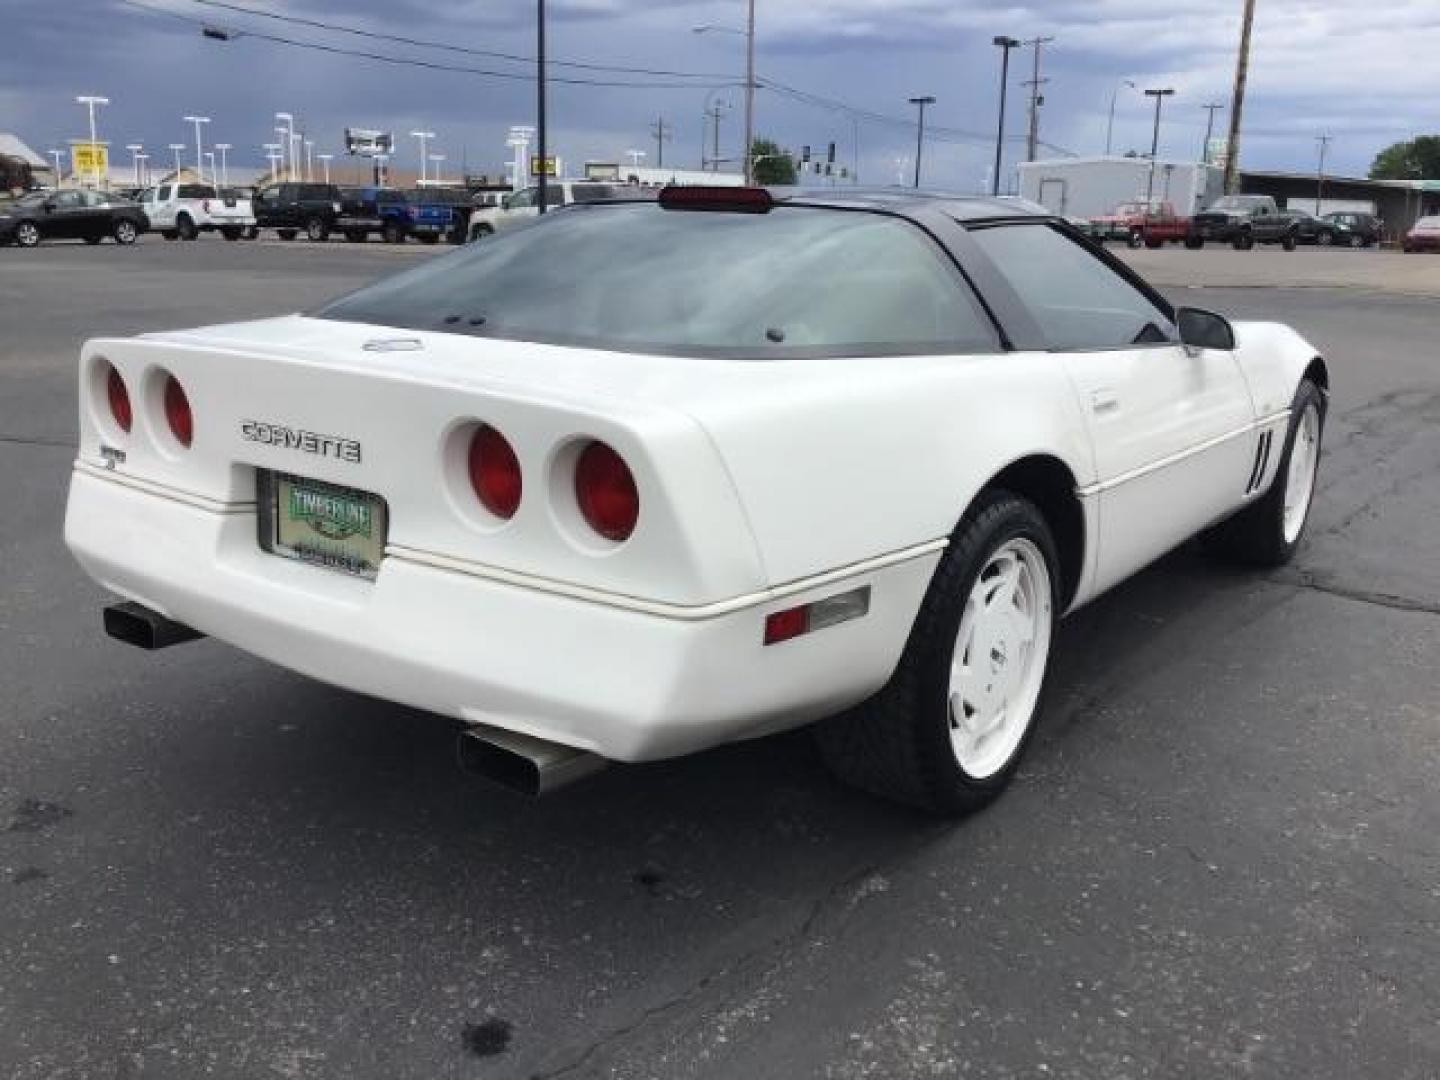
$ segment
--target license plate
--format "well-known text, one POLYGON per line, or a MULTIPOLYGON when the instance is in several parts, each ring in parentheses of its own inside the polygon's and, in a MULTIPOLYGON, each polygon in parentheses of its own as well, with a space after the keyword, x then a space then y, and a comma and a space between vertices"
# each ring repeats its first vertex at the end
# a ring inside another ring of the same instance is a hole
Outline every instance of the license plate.
POLYGON ((376 495, 321 481, 262 470, 258 475, 258 498, 261 548, 268 552, 367 579, 375 579, 384 552, 388 513, 384 500, 376 495))

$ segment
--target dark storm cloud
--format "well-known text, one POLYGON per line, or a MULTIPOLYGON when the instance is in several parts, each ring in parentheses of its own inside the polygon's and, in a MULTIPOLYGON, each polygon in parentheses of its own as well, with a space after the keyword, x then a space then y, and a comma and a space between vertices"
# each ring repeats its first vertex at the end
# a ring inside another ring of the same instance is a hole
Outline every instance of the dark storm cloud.
MULTIPOLYGON (((498 169, 509 125, 534 121, 529 66, 496 58, 424 50, 219 10, 187 0, 8 0, 0 46, 0 129, 13 129, 40 151, 84 134, 84 112, 72 102, 76 93, 106 93, 114 103, 101 113, 102 135, 118 145, 137 140, 163 160, 169 143, 194 139, 181 116, 198 111, 214 117, 206 138, 236 144, 231 161, 259 163, 278 110, 295 112, 322 148, 335 152, 345 125, 386 128, 401 134, 401 155, 415 153, 405 133, 420 126, 436 131, 447 168, 498 169), (287 46, 252 36, 221 44, 199 36, 202 22, 339 47, 511 73, 519 80, 423 70, 287 46)), ((974 135, 928 145, 927 173, 932 182, 968 189, 983 183, 996 96, 995 33, 1055 35, 1046 59, 1042 138, 1085 154, 1101 150, 1110 97, 1122 79, 1178 89, 1167 108, 1162 153, 1197 154, 1208 101, 1229 101, 1240 0, 1033 0, 1023 5, 960 0, 758 0, 761 76, 904 120, 911 94, 935 94, 934 124, 974 135)), ((1257 26, 1245 161, 1257 167, 1309 169, 1317 133, 1336 134, 1331 156, 1339 171, 1363 172, 1376 150, 1420 125, 1440 83, 1430 59, 1440 47, 1440 14, 1431 0, 1373 0, 1363 12, 1331 0, 1265 0, 1257 26)), ((690 33, 700 23, 738 24, 744 15, 741 0, 549 0, 551 51, 558 58, 717 75, 687 88, 642 89, 555 84, 551 91, 553 141, 574 169, 586 158, 616 159, 632 146, 656 154, 650 124, 662 115, 676 135, 664 148, 667 162, 698 165, 704 102, 711 87, 740 76, 743 42, 733 35, 690 33)), ((533 0, 292 2, 239 0, 248 6, 361 28, 522 55, 534 50, 533 0)), ((837 141, 846 161, 854 133, 847 115, 763 91, 758 97, 759 129, 791 146, 837 141)), ((912 151, 913 129, 866 121, 858 130, 864 179, 888 183, 912 151)), ((1151 117, 1138 93, 1122 88, 1117 102, 1116 147, 1148 149, 1151 117)), ((738 139, 740 94, 732 88, 723 138, 729 153, 738 139)), ((1021 69, 1012 88, 1012 138, 1023 130, 1021 69)), ((556 67, 555 76, 648 79, 556 67)))

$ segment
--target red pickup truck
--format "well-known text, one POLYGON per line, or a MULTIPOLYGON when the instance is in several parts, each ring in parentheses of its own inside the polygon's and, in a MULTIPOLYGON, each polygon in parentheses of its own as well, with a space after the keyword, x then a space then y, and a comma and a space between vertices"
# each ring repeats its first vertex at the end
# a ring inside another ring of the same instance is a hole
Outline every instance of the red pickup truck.
POLYGON ((1191 233, 1191 219, 1176 214, 1172 205, 1167 203, 1157 205, 1155 212, 1145 215, 1140 227, 1142 241, 1147 248, 1158 249, 1166 243, 1180 243, 1187 242, 1191 233))

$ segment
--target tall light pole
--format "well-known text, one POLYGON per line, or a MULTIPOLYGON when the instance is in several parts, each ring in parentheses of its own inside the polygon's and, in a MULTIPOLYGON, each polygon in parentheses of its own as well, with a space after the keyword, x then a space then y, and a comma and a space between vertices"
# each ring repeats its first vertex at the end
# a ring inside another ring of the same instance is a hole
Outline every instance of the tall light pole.
POLYGON ((141 151, 143 151, 143 144, 135 143, 126 145, 126 149, 132 153, 132 168, 134 180, 136 186, 142 186, 143 182, 140 177, 140 165, 141 151))
POLYGON ((1053 37, 1038 36, 1023 43, 1033 47, 1033 78, 1026 83, 1030 88, 1029 129, 1027 143, 1027 161, 1036 161, 1039 139, 1039 110, 1045 101, 1040 88, 1050 80, 1041 78, 1041 51, 1044 45, 1054 41, 1053 37))
POLYGON ((280 141, 276 145, 279 152, 279 162, 280 174, 275 178, 280 181, 291 179, 287 163, 290 141, 287 127, 277 125, 274 129, 280 141))
POLYGON ((995 153, 994 171, 992 181, 992 196, 998 196, 1000 190, 1008 81, 1008 68, 1010 51, 1022 44, 1019 40, 1006 36, 995 36, 992 43, 1002 50, 1002 63, 999 95, 998 120, 995 153))
POLYGON ((204 183, 204 160, 201 130, 203 125, 210 122, 210 117, 194 116, 186 116, 182 118, 187 122, 193 123, 195 128, 196 148, 196 162, 200 182, 204 183))
POLYGON ((755 74, 755 0, 747 0, 747 17, 745 29, 710 24, 692 27, 694 33, 720 32, 738 34, 746 38, 746 52, 744 146, 743 158, 745 183, 749 185, 754 183, 753 145, 754 137, 754 100, 756 87, 755 74))
POLYGON ((215 143, 215 149, 220 153, 220 170, 221 174, 220 185, 228 187, 228 150, 232 148, 232 144, 224 143, 215 143))
POLYGON ((418 185, 424 187, 427 181, 427 163, 428 157, 427 150, 428 140, 436 137, 434 132, 417 130, 409 133, 419 141, 420 147, 420 172, 418 185))
POLYGON ((537 98, 537 144, 540 167, 538 179, 537 202, 538 212, 543 215, 547 212, 549 199, 549 170, 548 147, 546 23, 545 0, 537 0, 537 50, 536 54, 537 72, 536 88, 537 98))
POLYGON ((441 182, 442 170, 442 164, 446 159, 446 155, 442 154, 429 154, 429 161, 434 164, 434 175, 431 183, 438 186, 441 182))
POLYGON ((1329 144, 1335 137, 1327 134, 1316 137, 1319 149, 1319 156, 1317 172, 1316 213, 1317 217, 1321 212, 1325 171, 1325 163, 1329 144))
POLYGON ((1255 0, 1245 0, 1242 21, 1242 26, 1230 115, 1229 134, 1226 150, 1226 163, 1224 177, 1224 189, 1227 194, 1238 193, 1239 179, 1238 168, 1240 148, 1242 115, 1247 80, 1255 6, 1255 0))
POLYGON ((706 134, 702 131, 701 148, 701 169, 704 170, 708 165, 711 171, 718 171, 720 156, 720 121, 724 110, 732 107, 725 99, 715 100, 715 95, 721 92, 722 88, 716 87, 707 92, 703 113, 707 127, 713 126, 713 145, 711 155, 707 163, 705 151, 706 134))
POLYGON ((215 153, 211 151, 205 151, 205 157, 210 169, 211 184, 218 186, 218 173, 215 153))
POLYGON ((140 186, 146 187, 150 187, 150 175, 149 168, 147 163, 150 155, 142 152, 136 155, 137 168, 141 178, 139 182, 140 186))
POLYGON ((1153 205, 1153 195, 1161 113, 1161 109, 1164 98, 1175 94, 1175 90, 1171 87, 1161 89, 1145 89, 1144 94, 1155 98, 1155 115, 1150 158, 1150 167, 1147 188, 1147 198, 1146 205, 1148 213, 1153 205))
POLYGON ((95 163, 94 178, 97 188, 100 183, 100 172, 98 164, 96 110, 97 106, 106 106, 111 103, 108 97, 93 95, 81 95, 76 97, 76 102, 86 106, 88 111, 91 152, 91 160, 95 163))
POLYGON ((921 171, 921 159, 923 151, 924 126, 925 122, 925 109, 936 102, 936 97, 927 95, 908 98, 909 103, 918 106, 917 147, 914 172, 914 185, 917 189, 920 185, 921 171))
POLYGON ((1111 155, 1113 148, 1113 127, 1119 90, 1123 87, 1127 87, 1131 89, 1138 89, 1137 83, 1129 79, 1123 79, 1113 88, 1109 109, 1107 125, 1106 148, 1105 153, 1107 157, 1111 155))
POLYGON ((280 180, 279 171, 279 164, 281 160, 280 147, 279 143, 264 144, 263 148, 267 151, 266 156, 270 166, 270 179, 272 183, 280 180))
POLYGON ((55 186, 58 187, 63 182, 64 172, 62 164, 63 152, 62 150, 52 148, 47 152, 54 159, 55 167, 55 186))
POLYGON ((329 153, 323 153, 316 156, 322 163, 324 174, 324 182, 328 185, 331 181, 330 163, 334 155, 329 153))
POLYGON ((1202 148, 1202 164, 1210 165, 1210 144, 1213 133, 1214 119, 1216 111, 1222 110, 1225 106, 1219 103, 1210 103, 1200 106, 1207 111, 1207 124, 1205 138, 1202 148))
POLYGON ((176 184, 180 183, 181 177, 181 161, 180 154, 186 148, 186 144, 180 143, 170 143, 169 148, 174 153, 175 165, 174 179, 176 184))
POLYGON ((305 154, 305 179, 307 183, 313 180, 313 160, 312 155, 314 143, 309 139, 304 139, 303 142, 305 154))
POLYGON ((295 164, 292 152, 293 148, 293 137, 294 119, 293 114, 286 112, 276 112, 274 115, 277 120, 283 121, 285 126, 276 128, 276 133, 282 136, 280 166, 284 170, 287 157, 290 159, 289 174, 287 178, 293 181, 298 178, 294 175, 295 169, 295 164))

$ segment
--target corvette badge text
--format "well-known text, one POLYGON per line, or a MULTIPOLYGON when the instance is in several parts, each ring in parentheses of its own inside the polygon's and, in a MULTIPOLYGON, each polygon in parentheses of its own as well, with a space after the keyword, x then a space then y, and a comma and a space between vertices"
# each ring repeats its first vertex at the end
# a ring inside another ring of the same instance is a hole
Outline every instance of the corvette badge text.
POLYGON ((245 439, 263 444, 301 451, 322 456, 330 456, 349 463, 359 463, 361 459, 361 445, 358 441, 296 429, 279 425, 247 420, 241 422, 241 433, 245 439))

